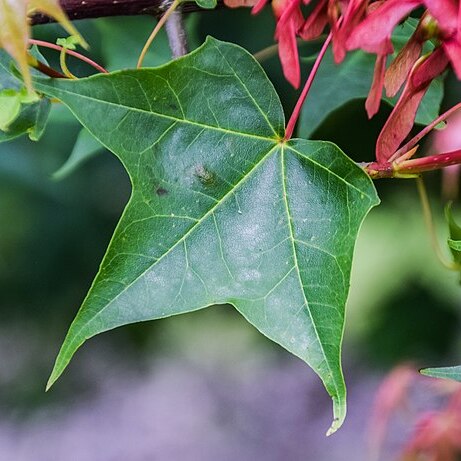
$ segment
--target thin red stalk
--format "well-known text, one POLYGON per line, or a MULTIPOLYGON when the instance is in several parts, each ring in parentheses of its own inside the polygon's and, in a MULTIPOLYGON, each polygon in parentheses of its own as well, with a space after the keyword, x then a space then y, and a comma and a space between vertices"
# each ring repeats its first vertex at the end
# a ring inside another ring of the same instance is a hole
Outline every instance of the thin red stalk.
POLYGON ((332 33, 330 32, 325 41, 315 61, 307 80, 293 111, 286 127, 285 140, 288 140, 292 137, 295 126, 300 114, 303 105, 311 87, 319 67, 324 56, 331 41, 332 37, 332 33))
POLYGON ((399 163, 394 162, 394 171, 400 174, 418 174, 423 172, 430 171, 461 163, 461 149, 453 151, 414 159, 406 160, 399 163))
POLYGON ((67 49, 55 44, 40 40, 28 39, 30 44, 44 47, 60 51, 64 49, 65 53, 74 57, 88 64, 96 69, 102 73, 108 73, 108 71, 100 65, 89 58, 79 53, 72 50, 67 49))
POLYGON ((414 137, 403 146, 400 148, 390 157, 389 162, 393 162, 403 155, 411 149, 425 136, 436 126, 441 122, 445 120, 453 113, 461 108, 461 102, 460 102, 445 112, 424 128, 414 137))

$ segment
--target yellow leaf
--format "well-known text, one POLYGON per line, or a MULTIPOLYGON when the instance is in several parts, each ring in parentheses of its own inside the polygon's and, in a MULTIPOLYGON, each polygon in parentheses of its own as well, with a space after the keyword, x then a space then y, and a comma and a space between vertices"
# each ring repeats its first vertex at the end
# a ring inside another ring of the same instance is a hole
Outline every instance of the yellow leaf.
POLYGON ((30 28, 27 17, 38 12, 45 14, 53 18, 58 22, 72 35, 76 35, 79 39, 82 46, 87 47, 87 44, 69 20, 60 6, 58 0, 0 0, 0 47, 5 49, 15 60, 24 79, 25 84, 29 91, 32 92, 32 87, 30 71, 28 63, 28 40, 30 36, 30 28))

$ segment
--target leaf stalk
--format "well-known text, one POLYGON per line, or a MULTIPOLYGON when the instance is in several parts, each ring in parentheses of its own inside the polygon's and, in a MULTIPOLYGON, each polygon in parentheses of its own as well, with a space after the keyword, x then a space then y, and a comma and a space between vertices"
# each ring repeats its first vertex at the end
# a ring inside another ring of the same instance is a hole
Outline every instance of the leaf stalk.
POLYGON ((303 105, 306 99, 313 82, 321 63, 324 56, 332 39, 332 32, 330 32, 327 37, 315 61, 307 80, 293 111, 287 125, 284 140, 288 140, 292 137, 294 129, 300 114, 303 105))

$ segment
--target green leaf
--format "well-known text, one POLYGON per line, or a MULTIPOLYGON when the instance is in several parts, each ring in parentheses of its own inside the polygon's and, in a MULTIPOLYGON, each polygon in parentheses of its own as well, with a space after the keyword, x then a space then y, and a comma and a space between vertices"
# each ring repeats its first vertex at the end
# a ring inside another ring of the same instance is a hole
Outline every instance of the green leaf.
POLYGON ((451 367, 427 368, 420 370, 420 373, 426 376, 437 378, 449 379, 461 382, 461 366, 453 366, 451 367))
MULTIPOLYGON (((349 53, 341 64, 337 65, 334 61, 332 51, 328 50, 321 64, 313 84, 309 92, 309 97, 303 107, 300 118, 298 131, 300 136, 307 138, 317 129, 330 113, 340 108, 348 102, 357 99, 365 99, 368 95, 373 77, 374 67, 376 58, 374 54, 366 53, 360 50, 349 53)), ((443 95, 443 78, 437 78, 431 84, 417 112, 416 123, 424 125, 428 124, 438 116, 439 110, 443 95)), ((394 57, 407 41, 415 29, 417 21, 410 19, 396 29, 393 38, 393 42, 395 49, 394 57)), ((391 106, 396 105, 397 97, 391 99, 384 96, 383 100, 391 106)), ((428 44, 428 48, 434 47, 428 44)))
MULTIPOLYGON (((101 34, 101 50, 104 61, 105 67, 111 71, 129 68, 136 68, 138 58, 138 54, 132 50, 138 50, 140 43, 144 43, 147 39, 152 31, 155 21, 150 17, 137 16, 118 18, 119 17, 97 19, 95 25, 101 34)), ((156 37, 154 42, 148 51, 143 62, 143 67, 154 67, 165 63, 171 60, 171 51, 165 30, 163 28, 156 37)), ((193 49, 196 45, 197 28, 195 24, 199 17, 191 15, 185 18, 185 28, 188 39, 188 45, 193 49)))
POLYGON ((449 230, 449 234, 448 245, 451 251, 453 258, 454 262, 461 265, 461 228, 454 219, 452 212, 452 202, 449 202, 445 208, 445 216, 448 224, 449 230))
POLYGON ((451 249, 456 251, 457 252, 461 252, 461 240, 456 240, 448 239, 448 244, 451 249))
POLYGON ((98 140, 97 141, 94 137, 87 129, 83 128, 79 134, 73 149, 68 159, 53 175, 53 179, 57 180, 61 180, 67 177, 88 160, 92 158, 105 149, 98 140))
MULTIPOLYGON (((0 88, 1 94, 5 97, 0 97, 0 142, 8 141, 24 134, 28 134, 31 140, 36 141, 40 138, 45 128, 51 106, 50 101, 46 98, 41 98, 35 101, 30 99, 24 89, 24 83, 16 74, 13 60, 4 50, 0 50, 0 88), (8 94, 11 96, 5 98, 8 94)), ((45 62, 36 49, 33 49, 31 53, 45 62)), ((34 71, 32 74, 37 75, 34 71)))
POLYGON ((65 103, 86 128, 105 146, 118 156, 131 178, 133 191, 93 284, 65 339, 49 381, 49 386, 59 377, 75 352, 87 339, 99 333, 125 324, 161 318, 224 303, 231 304, 262 333, 308 363, 321 378, 334 403, 334 420, 331 433, 342 424, 346 411, 346 394, 340 361, 345 305, 348 292, 353 249, 359 228, 366 214, 379 200, 368 176, 333 144, 298 139, 284 142, 284 116, 278 96, 258 63, 243 48, 209 38, 200 49, 163 67, 119 72, 72 81, 36 81, 36 87, 65 103))
POLYGON ((0 91, 0 130, 7 131, 9 127, 12 123, 18 116, 20 112, 21 104, 21 99, 19 94, 16 90, 8 89, 0 91))
POLYGON ((213 9, 215 8, 217 4, 217 0, 194 0, 197 5, 202 8, 207 9, 213 9))
POLYGON ((61 46, 66 49, 72 50, 76 50, 77 46, 81 43, 81 41, 80 37, 73 35, 72 35, 65 38, 58 38, 56 42, 57 45, 61 46))

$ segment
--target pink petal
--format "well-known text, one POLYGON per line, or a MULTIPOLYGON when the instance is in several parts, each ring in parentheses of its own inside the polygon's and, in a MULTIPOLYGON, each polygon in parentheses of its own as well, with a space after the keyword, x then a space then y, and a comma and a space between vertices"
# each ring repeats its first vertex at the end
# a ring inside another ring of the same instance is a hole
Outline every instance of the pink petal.
POLYGON ((440 27, 445 34, 450 35, 454 34, 456 32, 458 25, 458 0, 423 0, 425 5, 428 9, 429 13, 436 19, 440 27))
POLYGON ((258 2, 254 5, 252 9, 251 14, 255 15, 259 13, 264 7, 268 2, 268 0, 258 0, 258 2))
POLYGON ((359 24, 355 28, 345 43, 348 50, 360 48, 366 51, 379 54, 384 53, 388 54, 392 53, 393 49, 389 40, 395 26, 414 9, 422 3, 422 0, 387 0, 374 10, 359 24))
POLYGON ((415 31, 415 32, 393 61, 387 70, 385 76, 385 83, 386 93, 388 97, 392 97, 396 95, 408 76, 413 66, 420 56, 422 49, 422 43, 419 39, 417 34, 418 30, 415 31))
POLYGON ((329 18, 327 12, 327 0, 321 0, 312 11, 307 18, 298 34, 302 39, 307 40, 311 40, 320 36, 328 23, 329 18))
POLYGON ((290 82, 293 87, 299 88, 300 84, 300 67, 296 36, 297 27, 294 21, 289 21, 285 23, 281 21, 278 22, 276 32, 276 36, 279 42, 279 55, 285 78, 290 82))
POLYGON ((445 40, 443 42, 443 47, 451 62, 452 67, 455 72, 458 79, 461 79, 461 44, 456 37, 451 39, 445 40))
POLYGON ((420 88, 427 87, 431 83, 433 79, 440 75, 446 68, 448 64, 448 59, 443 49, 440 47, 434 50, 431 55, 415 68, 412 72, 410 79, 412 85, 414 89, 419 90, 420 88))
POLYGON ((344 59, 346 52, 346 41, 365 13, 368 2, 368 0, 351 0, 346 6, 342 21, 337 30, 333 32, 334 36, 333 43, 333 53, 336 63, 340 63, 344 59))
POLYGON ((386 163, 398 148, 402 142, 412 129, 417 110, 432 80, 443 72, 448 64, 448 60, 442 48, 438 48, 423 62, 419 65, 414 67, 405 87, 397 103, 386 122, 377 140, 376 149, 376 157, 378 163, 386 163))
POLYGON ((393 370, 383 381, 380 385, 373 404, 370 425, 370 438, 372 453, 376 456, 372 458, 377 459, 393 414, 404 405, 410 385, 418 375, 415 369, 407 365, 401 365, 393 370))
POLYGON ((371 118, 378 112, 381 100, 384 82, 385 68, 387 55, 378 55, 375 64, 373 80, 368 96, 366 100, 365 107, 369 118, 371 118))

